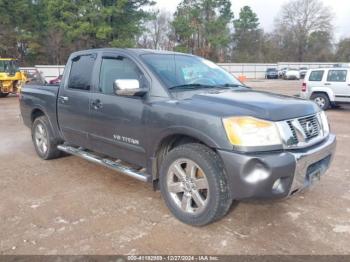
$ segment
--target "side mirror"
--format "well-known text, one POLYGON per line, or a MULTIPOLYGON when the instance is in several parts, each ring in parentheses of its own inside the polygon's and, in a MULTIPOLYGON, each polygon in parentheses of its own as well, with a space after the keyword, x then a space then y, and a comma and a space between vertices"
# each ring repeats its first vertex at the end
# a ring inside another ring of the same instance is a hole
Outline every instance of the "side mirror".
POLYGON ((148 89, 144 88, 140 88, 140 83, 138 80, 132 79, 118 79, 114 81, 113 86, 114 91, 116 95, 123 96, 142 96, 147 93, 148 89))

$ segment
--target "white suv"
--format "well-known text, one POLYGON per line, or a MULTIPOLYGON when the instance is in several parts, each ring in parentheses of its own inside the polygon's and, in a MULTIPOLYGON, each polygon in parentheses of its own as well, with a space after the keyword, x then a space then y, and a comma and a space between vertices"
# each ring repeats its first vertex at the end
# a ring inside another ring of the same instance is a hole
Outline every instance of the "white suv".
POLYGON ((325 110, 332 106, 345 103, 350 103, 350 68, 320 68, 318 69, 314 69, 308 70, 307 74, 302 85, 301 98, 308 99, 312 100, 318 104, 321 109, 325 110))

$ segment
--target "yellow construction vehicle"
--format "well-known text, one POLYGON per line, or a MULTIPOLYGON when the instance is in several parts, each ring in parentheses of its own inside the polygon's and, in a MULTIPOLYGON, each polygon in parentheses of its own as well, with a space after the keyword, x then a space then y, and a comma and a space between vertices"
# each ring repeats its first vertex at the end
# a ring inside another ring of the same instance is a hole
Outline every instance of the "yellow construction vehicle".
POLYGON ((26 80, 26 78, 25 74, 20 71, 15 59, 7 58, 0 58, 0 98, 5 97, 11 93, 16 93, 20 91, 21 87, 25 84, 26 80))

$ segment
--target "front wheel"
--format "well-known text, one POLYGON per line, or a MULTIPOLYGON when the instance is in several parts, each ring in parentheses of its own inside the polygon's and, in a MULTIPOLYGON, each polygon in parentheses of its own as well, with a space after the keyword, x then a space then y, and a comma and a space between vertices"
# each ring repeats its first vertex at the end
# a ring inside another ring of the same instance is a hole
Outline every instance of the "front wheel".
POLYGON ((160 175, 160 185, 161 193, 168 207, 174 216, 181 221, 187 224, 195 226, 200 226, 208 224, 222 218, 227 212, 232 202, 229 192, 226 176, 220 159, 217 154, 207 147, 200 144, 186 144, 175 148, 167 154, 161 166, 160 175))
POLYGON ((315 102, 322 110, 326 110, 330 107, 330 103, 329 99, 327 95, 323 93, 316 93, 311 96, 311 100, 315 102))

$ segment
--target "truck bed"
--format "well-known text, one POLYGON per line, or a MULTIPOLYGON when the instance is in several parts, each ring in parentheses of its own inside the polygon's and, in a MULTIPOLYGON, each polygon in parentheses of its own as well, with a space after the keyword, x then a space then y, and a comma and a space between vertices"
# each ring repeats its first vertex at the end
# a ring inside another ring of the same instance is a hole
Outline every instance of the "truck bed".
POLYGON ((40 113, 40 109, 45 115, 47 115, 49 120, 52 127, 53 132, 58 132, 57 111, 57 98, 59 87, 58 85, 25 85, 21 91, 21 102, 20 104, 22 117, 25 125, 31 128, 33 116, 40 113), (36 110, 33 111, 34 107, 36 110))

